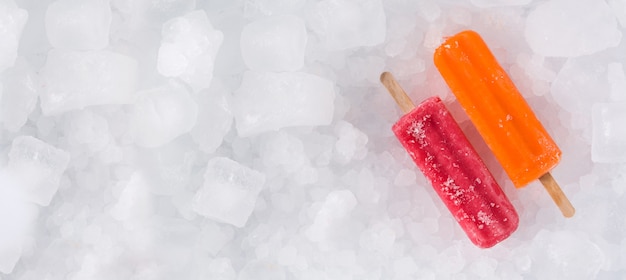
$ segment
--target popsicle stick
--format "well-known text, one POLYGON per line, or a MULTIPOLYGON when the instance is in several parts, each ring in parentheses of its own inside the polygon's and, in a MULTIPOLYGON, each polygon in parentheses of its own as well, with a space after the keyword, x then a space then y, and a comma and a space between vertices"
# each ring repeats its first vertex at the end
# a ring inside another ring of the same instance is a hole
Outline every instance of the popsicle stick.
POLYGON ((390 72, 383 72, 380 77, 381 83, 386 87, 390 94, 404 113, 410 112, 415 106, 411 100, 390 72))
POLYGON ((557 183, 549 172, 547 172, 539 178, 540 181, 544 186, 547 191, 561 211, 563 215, 568 218, 573 216, 575 212, 574 208, 557 183))

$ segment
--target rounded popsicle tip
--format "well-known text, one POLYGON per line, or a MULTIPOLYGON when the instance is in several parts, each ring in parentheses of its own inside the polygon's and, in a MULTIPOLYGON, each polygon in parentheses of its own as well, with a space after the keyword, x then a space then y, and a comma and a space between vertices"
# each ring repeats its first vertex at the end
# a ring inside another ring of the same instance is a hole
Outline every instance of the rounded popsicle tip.
POLYGON ((575 208, 571 207, 568 211, 562 211, 564 217, 569 218, 573 217, 575 213, 575 208))
POLYGON ((462 37, 468 37, 481 38, 481 37, 476 31, 469 29, 465 30, 464 30, 456 34, 455 36, 462 37))
POLYGON ((445 46, 447 42, 449 44, 455 41, 468 40, 483 40, 481 36, 477 32, 473 30, 468 29, 457 33, 455 35, 451 36, 444 37, 444 42, 441 46, 445 46))
POLYGON ((434 60, 435 66, 439 68, 441 64, 445 64, 448 62, 444 62, 447 52, 454 51, 454 49, 459 49, 461 44, 475 45, 476 44, 485 45, 485 43, 481 36, 476 31, 468 29, 463 31, 459 32, 452 36, 444 37, 444 42, 440 46, 435 49, 434 56, 434 60))
POLYGON ((539 178, 540 181, 543 185, 557 206, 558 206, 564 217, 568 218, 572 217, 575 213, 575 209, 572 205, 568 198, 567 198, 558 184, 549 172, 547 172, 539 178))

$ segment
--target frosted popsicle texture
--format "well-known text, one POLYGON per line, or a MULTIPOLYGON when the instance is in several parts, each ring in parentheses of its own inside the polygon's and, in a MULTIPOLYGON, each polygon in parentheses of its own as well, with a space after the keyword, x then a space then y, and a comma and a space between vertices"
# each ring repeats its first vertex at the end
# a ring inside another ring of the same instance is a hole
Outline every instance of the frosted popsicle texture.
POLYGON ((433 97, 426 100, 410 112, 402 117, 393 127, 393 131, 419 168, 429 180, 436 192, 474 244, 483 248, 491 247, 510 236, 517 228, 519 219, 514 208, 444 105, 438 97, 433 97))

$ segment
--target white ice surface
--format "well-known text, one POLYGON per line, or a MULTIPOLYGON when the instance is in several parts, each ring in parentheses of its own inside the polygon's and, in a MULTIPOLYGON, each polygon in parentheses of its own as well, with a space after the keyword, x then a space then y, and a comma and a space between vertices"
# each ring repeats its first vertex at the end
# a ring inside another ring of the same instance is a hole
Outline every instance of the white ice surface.
POLYGON ((196 91, 208 88, 211 83, 216 54, 221 46, 223 39, 223 33, 214 29, 204 11, 198 10, 170 20, 164 23, 161 34, 162 39, 158 54, 157 67, 159 73, 167 77, 178 77, 185 82, 196 91))
POLYGON ((545 56, 572 57, 592 54, 618 45, 623 34, 618 27, 616 18, 608 4, 604 1, 578 0, 574 6, 569 0, 553 0, 539 4, 528 16, 526 23, 525 36, 530 47, 537 53, 545 56))
POLYGON ((626 143, 624 127, 626 107, 626 2, 622 0, 457 0, 29 0, 0 0, 0 280, 81 279, 304 279, 626 279, 626 143), (448 36, 465 29, 478 30, 563 153, 561 161, 551 172, 577 210, 574 218, 564 219, 539 182, 515 190, 432 63, 434 49, 448 36), (507 239, 488 250, 473 246, 390 130, 402 113, 378 80, 382 71, 392 71, 415 104, 433 95, 440 95, 519 213, 520 227, 507 239))
POLYGON ((251 69, 257 71, 295 71, 300 69, 304 64, 304 58, 307 39, 307 33, 304 22, 301 18, 291 15, 279 15, 258 20, 246 25, 242 31, 241 38, 241 53, 245 63, 251 69))
POLYGON ((335 92, 333 83, 326 79, 315 75, 301 72, 290 72, 280 73, 248 71, 244 73, 241 84, 235 92, 235 116, 237 131, 240 136, 247 136, 269 131, 277 130, 285 127, 300 126, 309 126, 330 125, 333 116, 335 92))
POLYGON ((386 18, 381 0, 359 0, 355 1, 341 0, 324 0, 312 3, 312 7, 307 11, 308 25, 319 37, 326 47, 331 50, 340 50, 363 46, 373 46, 384 42, 386 34, 386 18))
POLYGON ((112 18, 111 8, 109 4, 110 0, 57 0, 49 5, 46 11, 45 22, 47 37, 51 45, 56 48, 78 50, 97 50, 105 48, 109 43, 109 35, 112 18))
POLYGON ((0 42, 0 72, 10 67, 14 64, 18 54, 19 43, 23 28, 28 19, 28 13, 26 10, 19 8, 13 0, 0 1, 0 38, 3 38, 0 42))
POLYGON ((34 110, 37 103, 38 97, 41 91, 41 81, 39 76, 28 62, 21 57, 10 70, 7 70, 3 77, 4 81, 2 84, 2 93, 0 96, 1 103, 0 104, 0 119, 3 123, 5 128, 9 131, 17 131, 25 124, 30 113, 34 110))
POLYGON ((144 91, 137 93, 139 100, 132 106, 132 110, 129 122, 130 132, 135 142, 138 146, 153 148, 163 145, 171 141, 175 138, 190 131, 196 123, 198 115, 198 106, 185 88, 177 85, 168 85, 144 91))
POLYGON ((257 197, 263 186, 265 181, 265 175, 255 170, 249 168, 227 158, 215 157, 208 162, 204 176, 204 184, 195 195, 193 201, 193 209, 199 214, 216 221, 233 225, 237 227, 244 227, 255 206, 257 197))
POLYGON ((518 0, 514 1, 498 0, 472 0, 471 3, 478 7, 483 8, 497 7, 504 6, 520 6, 529 4, 533 0, 518 0))
POLYGON ((137 63, 133 58, 107 50, 95 51, 73 51, 57 49, 53 49, 48 52, 45 66, 42 69, 44 89, 40 96, 40 102, 43 113, 47 115, 57 114, 72 110, 81 109, 87 106, 113 104, 125 104, 134 102, 138 71, 137 73, 137 63))
POLYGON ((70 161, 70 157, 68 153, 36 138, 29 136, 18 136, 12 141, 11 148, 8 154, 9 161, 7 166, 8 171, 15 180, 16 187, 21 189, 25 194, 26 200, 43 206, 47 206, 55 195, 59 187, 60 180, 70 161))
POLYGON ((197 103, 199 107, 197 121, 191 133, 192 138, 198 145, 201 150, 207 153, 212 153, 222 144, 224 137, 231 129, 233 121, 233 117, 232 108, 233 104, 231 92, 221 82, 217 81, 213 83, 209 89, 198 93, 197 98, 197 103))
POLYGON ((38 213, 36 207, 28 200, 27 193, 28 191, 11 175, 10 170, 0 170, 0 223, 3 229, 0 233, 0 273, 10 273, 20 258, 23 249, 28 237, 32 234, 33 223, 36 218, 38 213))
POLYGON ((626 124, 626 102, 619 102, 615 103, 596 103, 593 107, 593 114, 592 118, 593 124, 592 153, 592 159, 596 162, 614 162, 621 163, 626 162, 626 124))

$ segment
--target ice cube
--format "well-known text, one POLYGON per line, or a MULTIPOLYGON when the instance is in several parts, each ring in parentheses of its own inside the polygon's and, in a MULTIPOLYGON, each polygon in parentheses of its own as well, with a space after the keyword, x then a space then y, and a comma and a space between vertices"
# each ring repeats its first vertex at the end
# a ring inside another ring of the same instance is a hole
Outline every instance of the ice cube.
POLYGON ((539 4, 527 17, 525 33, 526 40, 533 51, 544 56, 567 57, 573 57, 592 54, 619 45, 622 35, 618 28, 615 16, 605 1, 584 0, 580 1, 574 6, 567 0, 554 0, 539 4))
POLYGON ((615 14, 622 28, 626 28, 626 1, 624 0, 607 0, 608 4, 610 5, 612 10, 615 14))
POLYGON ((385 65, 385 61, 381 57, 373 56, 366 57, 360 57, 352 58, 348 63, 347 67, 350 71, 350 80, 354 81, 354 83, 358 85, 362 85, 364 80, 372 84, 380 83, 379 74, 384 71, 385 65))
POLYGON ((349 190, 337 190, 329 193, 324 200, 315 216, 314 223, 306 230, 306 235, 309 240, 316 242, 322 242, 332 236, 332 231, 337 229, 342 222, 349 218, 351 213, 357 204, 357 200, 354 194, 349 190))
POLYGON ((158 54, 157 69, 160 74, 167 77, 178 77, 189 85, 195 92, 209 87, 213 76, 213 71, 216 55, 223 41, 223 33, 214 29, 204 11, 199 10, 188 13, 184 16, 172 19, 164 23, 162 30, 162 35, 161 44, 158 54))
POLYGON ((222 143, 224 137, 231 129, 233 120, 233 116, 231 108, 232 101, 232 97, 230 92, 220 81, 214 80, 209 89, 205 91, 201 91, 198 95, 198 106, 203 109, 198 111, 198 115, 197 122, 191 133, 193 139, 199 146, 202 151, 206 153, 213 153, 222 143))
POLYGON ((126 222, 130 224, 138 222, 146 221, 149 217, 153 215, 154 209, 152 196, 149 191, 150 186, 145 175, 140 172, 134 172, 129 181, 125 183, 123 189, 120 194, 117 201, 111 209, 111 215, 114 219, 126 222))
POLYGON ((27 200, 25 200, 25 190, 11 178, 11 174, 6 174, 6 170, 0 170, 0 224, 3 228, 0 232, 0 273, 8 274, 11 273, 22 254, 23 248, 24 237, 30 235, 34 221, 37 216, 37 210, 35 206, 27 200))
POLYGON ((419 7, 417 11, 420 17, 424 19, 429 22, 433 22, 439 18, 441 14, 441 8, 437 5, 437 1, 431 0, 420 0, 422 1, 418 1, 418 7, 419 7))
POLYGON ((70 51, 54 49, 48 53, 47 61, 43 69, 43 79, 47 87, 41 96, 41 107, 44 115, 53 115, 94 105, 115 104, 125 104, 133 102, 137 75, 137 63, 134 59, 127 56, 109 51, 70 51))
POLYGON ((366 249, 380 252, 384 253, 388 253, 394 244, 396 237, 396 232, 391 228, 387 225, 382 223, 378 223, 373 225, 361 234, 359 242, 360 246, 366 249))
MULTIPOLYGON (((215 26, 223 32, 224 38, 215 62, 215 72, 225 76, 235 75, 238 77, 247 68, 241 55, 240 41, 241 37, 241 32, 247 21, 242 18, 241 7, 239 6, 236 8, 232 8, 226 13, 219 15, 219 20, 215 19, 214 22, 215 26)), ((229 1, 224 1, 224 4, 229 5, 234 5, 235 2, 229 1)), ((209 16, 213 19, 215 14, 209 12, 209 16)))
POLYGON ((512 1, 502 0, 471 0, 471 3, 477 7, 484 8, 498 7, 505 6, 520 6, 525 5, 531 2, 533 0, 516 0, 512 1))
POLYGON ((559 231, 553 232, 545 230, 541 230, 536 235, 533 241, 530 256, 533 261, 532 266, 533 273, 539 279, 553 279, 557 278, 570 279, 595 279, 605 261, 605 256, 598 246, 587 237, 584 233, 572 231, 559 231))
POLYGON ((335 129, 338 139, 335 145, 336 156, 339 163, 344 164, 350 162, 353 158, 358 159, 363 159, 367 153, 366 145, 368 141, 367 135, 362 132, 351 124, 345 121, 341 121, 336 125, 335 129))
POLYGON ((226 280, 237 279, 237 274, 233 267, 229 258, 220 257, 218 258, 214 258, 210 263, 207 268, 208 276, 202 279, 226 280))
MULTIPOLYGON (((13 271, 14 267, 20 258, 22 253, 22 245, 20 244, 21 240, 17 240, 3 236, 1 236, 0 241, 0 272, 7 274, 11 273, 13 271)), ((3 223, 3 225, 7 226, 7 224, 3 223)), ((0 220, 0 223, 5 221, 0 220)))
POLYGON ((626 162, 626 124, 626 102, 619 102, 615 103, 598 103, 593 106, 592 120, 593 124, 592 151, 592 160, 595 162, 615 163, 626 162))
POLYGON ((277 210, 280 211, 287 213, 291 213, 294 209, 296 203, 295 202, 296 198, 288 194, 276 193, 271 196, 271 199, 272 207, 277 210))
POLYGON ((287 266, 292 265, 295 263, 297 256, 297 250, 295 247, 291 246, 288 246, 281 248, 278 252, 277 260, 280 265, 287 266))
POLYGON ((283 267, 271 262, 264 260, 254 260, 256 261, 247 262, 246 264, 239 273, 237 280, 254 280, 263 279, 282 280, 287 279, 285 272, 283 269, 283 267))
POLYGON ((106 48, 109 43, 109 32, 112 19, 112 14, 109 0, 57 0, 49 5, 45 15, 45 24, 47 37, 50 43, 54 48, 78 50, 98 50, 106 48))
POLYGON ((220 222, 230 224, 237 227, 243 227, 252 213, 254 209, 257 198, 265 182, 265 175, 248 167, 244 166, 233 160, 223 157, 217 157, 209 160, 204 177, 204 186, 198 190, 193 200, 193 209, 199 214, 210 219, 220 222))
POLYGON ((69 122, 70 129, 68 135, 71 144, 78 145, 85 145, 91 152, 98 152, 104 150, 109 143, 113 142, 113 138, 109 131, 109 126, 107 120, 102 116, 87 110, 83 110, 71 115, 71 119, 69 122))
POLYGON ((44 206, 48 205, 57 191, 61 177, 68 165, 70 160, 70 155, 66 152, 31 136, 18 136, 13 140, 9 156, 9 160, 8 167, 11 173, 16 179, 18 184, 23 188, 28 201, 44 206))
POLYGON ((436 263, 434 267, 439 275, 448 275, 458 273, 462 271, 465 267, 467 261, 461 249, 461 246, 458 242, 457 244, 450 246, 442 251, 437 256, 433 256, 433 261, 436 263))
POLYGON ((479 257, 469 265, 469 270, 479 277, 481 279, 487 279, 492 278, 498 265, 497 260, 487 257, 479 257))
POLYGON ((123 13, 129 13, 133 22, 139 22, 146 25, 159 24, 178 16, 181 16, 195 9, 197 0, 111 0, 111 5, 114 9, 123 13))
POLYGON ((552 83, 551 88, 552 95, 557 104, 572 114, 580 115, 581 113, 588 117, 591 111, 591 107, 594 103, 605 101, 610 91, 610 88, 607 77, 607 67, 606 62, 599 60, 592 56, 586 56, 584 57, 572 58, 568 59, 559 72, 552 83))
POLYGON ((269 167, 279 167, 282 172, 291 173, 299 170, 308 164, 308 159, 305 153, 303 144, 301 140, 293 135, 283 132, 278 132, 276 133, 269 133, 266 138, 264 138, 261 145, 260 154, 263 163, 269 167))
POLYGON ((3 38, 0 41, 0 72, 14 65, 18 52, 18 47, 22 31, 28 19, 28 12, 25 10, 18 7, 13 0, 5 0, 0 2, 0 38, 3 38))
POLYGON ((409 169, 403 168, 402 168, 395 177, 394 182, 395 185, 403 187, 409 186, 415 184, 416 179, 416 175, 414 171, 409 169))
POLYGON ((419 269, 413 258, 410 256, 407 256, 400 258, 393 261, 393 268, 394 274, 396 279, 405 279, 414 278, 410 276, 412 276, 416 274, 419 270, 419 269))
POLYGON ((36 106, 37 98, 40 92, 41 88, 39 77, 24 58, 19 58, 16 62, 14 67, 6 71, 3 76, 2 90, 0 108, 0 121, 2 121, 6 129, 13 132, 17 131, 26 123, 28 116, 36 106))
MULTIPOLYGON (((556 73, 544 65, 544 57, 539 55, 535 55, 519 54, 516 59, 517 63, 516 66, 518 66, 524 71, 527 76, 529 81, 526 84, 532 85, 530 89, 536 95, 541 96, 548 92, 550 87, 550 83, 556 78, 556 73)), ((520 91, 524 92, 523 90, 520 91)))
POLYGON ((428 49, 433 51, 438 47, 444 42, 444 37, 443 30, 442 26, 436 25, 431 25, 426 31, 424 35, 424 37, 422 45, 428 49))
POLYGON ((169 85, 140 92, 138 95, 140 99, 132 108, 129 126, 130 132, 136 144, 143 147, 153 148, 166 144, 181 135, 190 131, 196 123, 198 112, 198 106, 184 87, 173 85, 169 85))
POLYGON ((247 0, 244 4, 244 16, 248 18, 256 16, 267 15, 288 14, 295 13, 304 6, 306 0, 247 0))
MULTIPOLYGON (((157 149, 152 149, 140 154, 142 165, 142 170, 146 173, 150 187, 150 192, 157 195, 177 195, 176 200, 185 198, 190 201, 192 193, 187 191, 190 181, 196 176, 192 176, 192 169, 196 161, 198 151, 190 149, 192 148, 188 141, 175 141, 157 149)), ((190 209, 187 204, 184 209, 190 209)))
POLYGON ((359 0, 355 1, 345 0, 323 0, 314 4, 309 13, 307 18, 308 24, 313 31, 318 34, 322 41, 329 50, 340 50, 363 46, 374 46, 384 42, 386 34, 386 18, 383 6, 381 0, 359 0))
POLYGON ((291 15, 280 15, 257 20, 245 26, 241 34, 241 48, 242 56, 246 65, 251 69, 257 71, 295 71, 301 68, 304 64, 305 47, 307 42, 307 32, 305 26, 304 21, 298 17, 291 15))
POLYGON ((326 79, 314 75, 298 72, 275 73, 267 72, 256 72, 248 71, 244 75, 241 85, 235 92, 235 97, 237 106, 235 112, 236 127, 239 135, 243 137, 269 131, 278 130, 284 127, 329 125, 333 118, 335 93, 333 83, 326 79))
POLYGON ((202 226, 201 231, 199 243, 201 244, 201 248, 206 251, 212 256, 216 256, 225 245, 233 239, 234 232, 230 226, 222 225, 221 226, 215 223, 208 222, 202 226))
POLYGON ((626 101, 626 77, 622 63, 612 62, 614 63, 609 63, 608 68, 608 78, 610 86, 611 99, 617 101, 626 101))

